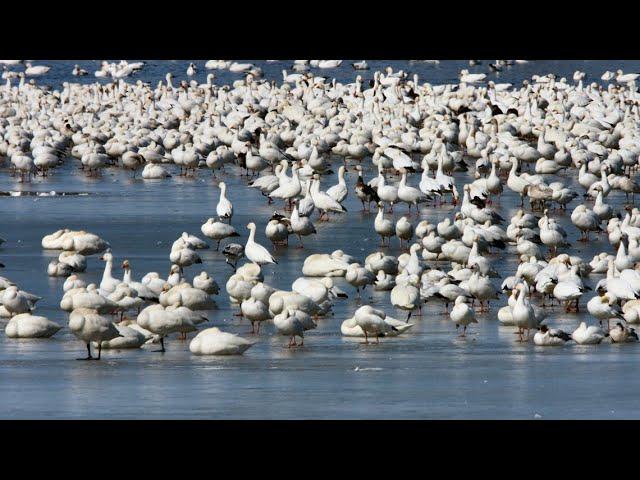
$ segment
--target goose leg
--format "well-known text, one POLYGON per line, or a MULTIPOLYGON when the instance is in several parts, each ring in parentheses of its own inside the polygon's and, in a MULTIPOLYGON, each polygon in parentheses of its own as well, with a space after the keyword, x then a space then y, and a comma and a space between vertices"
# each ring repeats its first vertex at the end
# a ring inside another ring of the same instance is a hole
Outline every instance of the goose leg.
POLYGON ((91 353, 90 343, 87 343, 87 348, 88 356, 85 358, 78 358, 75 360, 93 360, 91 353))
POLYGON ((154 351, 158 353, 163 353, 165 352, 164 341, 164 337, 161 337, 160 339, 161 349, 159 350, 154 351))

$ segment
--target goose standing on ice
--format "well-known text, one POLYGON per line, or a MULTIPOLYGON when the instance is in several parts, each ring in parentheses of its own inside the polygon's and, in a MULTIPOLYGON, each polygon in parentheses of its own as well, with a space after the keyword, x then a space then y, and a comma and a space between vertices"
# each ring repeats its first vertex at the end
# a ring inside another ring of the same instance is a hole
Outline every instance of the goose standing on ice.
POLYGON ((454 306, 450 314, 451 321, 455 323, 456 331, 458 330, 459 326, 463 326, 463 332, 459 337, 465 337, 466 335, 467 326, 472 323, 478 323, 475 317, 475 311, 466 302, 466 298, 463 296, 457 296, 454 306))
POLYGON ((95 312, 95 310, 84 308, 80 308, 72 311, 69 317, 69 328, 74 335, 81 340, 86 343, 88 356, 85 358, 80 358, 77 360, 101 360, 101 342, 112 340, 120 335, 115 325, 108 319, 95 312), (91 351, 91 342, 97 342, 98 346, 98 354, 97 358, 92 356, 91 351))
POLYGON ((220 219, 224 219, 228 220, 229 225, 233 214, 233 206, 230 200, 226 196, 226 186, 225 182, 219 182, 220 193, 220 197, 216 207, 216 213, 220 219))
POLYGON ((315 227, 309 218, 307 217, 300 216, 298 210, 298 206, 299 205, 295 204, 291 215, 290 222, 291 228, 294 234, 298 237, 300 244, 300 248, 304 248, 302 240, 302 236, 306 236, 317 233, 315 227))
POLYGON ((340 165, 338 172, 338 184, 331 187, 325 193, 336 201, 336 202, 341 203, 346 199, 348 193, 348 189, 344 178, 345 172, 345 165, 340 165))
POLYGON ((321 214, 318 221, 329 220, 329 212, 346 213, 348 210, 337 201, 326 193, 320 190, 320 181, 317 175, 314 175, 312 182, 310 193, 315 206, 321 214))
POLYGON ((247 259, 258 265, 273 264, 277 264, 277 262, 267 249, 255 241, 255 235, 256 227, 255 223, 251 222, 246 226, 250 231, 249 238, 248 238, 244 249, 244 253, 247 259))
POLYGON ((384 207, 382 203, 378 203, 378 212, 376 217, 374 221, 374 228, 377 234, 381 236, 381 242, 380 246, 382 247, 386 246, 385 243, 385 237, 389 239, 387 245, 390 246, 391 239, 396 233, 392 220, 384 218, 384 207))
POLYGON ((369 344, 368 336, 373 334, 376 338, 376 344, 379 344, 379 337, 390 331, 398 331, 398 329, 385 321, 386 317, 386 313, 380 310, 378 310, 368 305, 364 305, 357 310, 354 315, 355 324, 361 328, 364 333, 365 339, 364 343, 369 344))
POLYGON ((233 226, 222 222, 216 221, 212 218, 210 218, 201 226, 201 230, 204 235, 216 241, 216 251, 219 251, 220 242, 224 239, 230 237, 239 237, 240 235, 233 226))

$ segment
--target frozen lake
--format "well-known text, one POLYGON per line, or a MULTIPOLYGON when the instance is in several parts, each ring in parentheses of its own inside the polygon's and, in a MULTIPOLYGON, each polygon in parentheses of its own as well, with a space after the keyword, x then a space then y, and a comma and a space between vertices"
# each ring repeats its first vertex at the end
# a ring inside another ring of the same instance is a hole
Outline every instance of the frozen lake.
MULTIPOLYGON (((168 272, 170 245, 184 230, 202 237, 199 226, 214 215, 219 192, 209 170, 200 169, 194 179, 175 176, 165 181, 134 180, 122 169, 106 168, 101 178, 87 178, 72 158, 48 177, 38 177, 30 184, 19 184, 5 163, 0 170, 0 190, 87 192, 85 197, 0 197, 0 235, 7 240, 0 248, 0 259, 7 267, 0 272, 24 289, 42 296, 35 312, 66 326, 49 340, 13 340, 0 333, 0 418, 74 419, 79 418, 149 418, 398 419, 402 418, 603 419, 640 418, 637 407, 640 381, 634 374, 640 358, 639 345, 625 344, 542 348, 515 342, 514 328, 501 327, 496 317, 498 307, 507 304, 505 295, 471 329, 467 339, 457 339, 454 327, 439 305, 425 305, 422 317, 411 317, 415 327, 398 338, 383 338, 379 346, 366 346, 340 335, 340 323, 355 312, 354 289, 341 278, 337 283, 351 298, 335 300, 334 315, 318 320, 318 329, 308 332, 303 349, 289 349, 270 322, 263 325, 256 345, 240 357, 196 357, 188 351, 188 342, 169 336, 166 354, 154 353, 156 345, 137 350, 103 351, 102 362, 76 362, 86 347, 66 329, 67 314, 59 309, 64 279, 47 277, 46 266, 59 252, 42 250, 41 237, 60 228, 85 229, 110 241, 116 265, 129 258, 136 280, 149 271, 168 272)), ((315 223, 318 235, 304 239, 306 249, 298 249, 296 238, 274 253, 280 264, 263 268, 265 283, 287 290, 299 275, 305 257, 314 252, 328 253, 339 248, 361 260, 378 249, 379 239, 373 229, 374 214, 364 213, 352 190, 358 174, 349 167, 346 183, 350 186, 346 216, 332 215, 331 222, 315 223)), ((264 228, 275 207, 268 205, 260 192, 247 188, 237 169, 228 166, 218 180, 225 180, 235 211, 232 223, 246 241, 246 223, 257 223, 257 240, 267 247, 264 228)), ((219 309, 207 312, 208 325, 249 337, 250 323, 235 316, 223 286, 232 272, 219 251, 199 250, 204 263, 184 269, 188 280, 205 269, 222 287, 216 299, 219 309)), ((570 79, 574 69, 586 70, 589 82, 608 70, 638 71, 640 62, 535 62, 506 69, 495 81, 518 82, 533 75, 553 72, 570 79)), ((573 252, 588 261, 601 250, 615 253, 604 236, 587 244, 575 242, 580 234, 570 221, 571 210, 584 200, 580 196, 563 212, 553 212, 568 232, 573 252)), ((421 79, 435 84, 453 82, 465 62, 442 62, 437 66, 390 61, 393 67, 419 73, 421 79)), ((133 78, 156 83, 169 69, 182 79, 189 61, 169 62, 152 62, 133 78)), ((53 66, 49 75, 37 81, 57 86, 62 80, 78 80, 69 73, 76 63, 93 73, 99 62, 65 62, 42 62, 53 66)), ((583 316, 554 306, 546 323, 572 332, 583 316)), ((368 288, 364 301, 400 319, 407 316, 390 305, 388 292, 374 292, 368 288)), ((372 62, 369 72, 354 72, 346 61, 340 69, 320 71, 348 82, 358 73, 367 78, 390 62, 372 62)), ((495 209, 508 220, 519 207, 519 200, 507 187, 495 209)), ((495 263, 503 278, 514 274, 518 264, 514 246, 495 263)), ((436 223, 453 212, 450 205, 439 208, 421 208, 420 218, 410 217, 414 226, 421 218, 436 223)), ((99 284, 105 264, 93 255, 82 278, 99 284)), ((260 63, 268 77, 280 79, 279 70, 290 67, 292 62, 260 63)), ((606 201, 619 210, 624 202, 624 194, 615 190, 606 201)), ((456 174, 458 190, 473 179, 472 170, 456 174)), ((363 162, 365 182, 375 175, 370 160, 363 162)), ((322 178, 323 190, 337 182, 337 173, 322 178)), ((553 176, 573 186, 577 179, 561 174, 553 176)), ((204 62, 199 61, 198 81, 205 82, 204 62)), ((406 213, 406 205, 394 209, 394 221, 406 213)), ((586 283, 593 288, 602 275, 590 275, 586 283)), ((222 81, 240 78, 227 72, 217 76, 222 81)), ((390 253, 401 254, 395 237, 390 253)), ((587 292, 581 302, 581 309, 594 292, 587 292)), ((485 63, 471 71, 487 71, 485 63)), ((122 277, 121 269, 115 268, 114 276, 122 277)), ((92 75, 80 81, 96 81, 92 75)))

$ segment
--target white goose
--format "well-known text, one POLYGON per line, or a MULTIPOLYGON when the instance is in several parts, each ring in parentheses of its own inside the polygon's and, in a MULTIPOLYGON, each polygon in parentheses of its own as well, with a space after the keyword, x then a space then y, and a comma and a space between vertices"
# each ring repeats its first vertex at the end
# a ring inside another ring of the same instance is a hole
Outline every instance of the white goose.
POLYGON ((296 204, 293 209, 290 220, 291 228, 294 234, 298 237, 300 244, 300 248, 304 248, 302 240, 302 236, 307 236, 317 233, 315 227, 309 218, 304 216, 300 216, 298 209, 298 205, 296 204))
POLYGON ((277 264, 277 262, 267 249, 255 241, 255 235, 256 227, 255 223, 251 222, 246 227, 250 230, 250 234, 245 245, 245 250, 244 250, 246 258, 258 265, 273 264, 277 264))
POLYGON ((398 332, 398 328, 385 321, 386 317, 385 312, 376 309, 368 305, 363 305, 355 313, 353 318, 354 318, 356 326, 360 327, 364 333, 365 339, 365 344, 369 344, 368 336, 373 334, 376 338, 376 343, 379 343, 379 337, 390 332, 398 332))
POLYGON ((113 259, 112 252, 108 251, 102 255, 101 258, 105 263, 105 267, 100 285, 100 294, 104 296, 111 294, 114 291, 118 284, 122 283, 122 280, 112 277, 113 259))
POLYGON ((227 219, 230 224, 230 222, 233 215, 233 206, 230 200, 226 196, 226 186, 225 182, 219 182, 220 193, 220 197, 216 207, 216 213, 220 219, 227 219))
POLYGON ((599 327, 593 326, 587 327, 586 323, 583 320, 575 331, 571 334, 572 339, 577 343, 581 345, 588 345, 597 344, 601 343, 605 336, 603 331, 599 327))
POLYGON ((254 343, 239 336, 231 333, 221 331, 216 326, 200 331, 189 344, 189 348, 190 352, 196 355, 240 355, 250 348, 254 343))
POLYGON ((81 340, 86 343, 88 356, 78 360, 100 360, 101 356, 101 343, 104 341, 109 341, 121 335, 112 322, 91 309, 81 308, 72 311, 69 317, 69 328, 74 335, 81 340), (91 355, 91 342, 98 342, 98 356, 96 358, 91 355))
POLYGON ((326 194, 335 200, 336 202, 341 203, 345 200, 348 194, 348 189, 344 178, 345 172, 345 165, 340 165, 338 172, 338 184, 331 187, 327 189, 326 194))
POLYGON ((466 299, 463 295, 456 298, 454 306, 450 314, 451 321, 455 323, 456 331, 458 330, 459 326, 463 326, 463 332, 460 336, 465 338, 466 334, 467 326, 472 323, 478 323, 475 317, 475 311, 466 303, 466 299))
POLYGON ((320 190, 320 181, 316 174, 314 176, 310 191, 311 197, 315 206, 321 213, 319 220, 322 221, 322 219, 328 220, 329 218, 328 212, 346 213, 347 209, 326 193, 320 190))

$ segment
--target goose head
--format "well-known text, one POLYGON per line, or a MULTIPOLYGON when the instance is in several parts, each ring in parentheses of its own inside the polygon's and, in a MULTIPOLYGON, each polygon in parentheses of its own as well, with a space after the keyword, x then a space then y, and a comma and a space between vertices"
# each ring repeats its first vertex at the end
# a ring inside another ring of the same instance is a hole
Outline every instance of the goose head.
POLYGON ((100 258, 100 259, 106 262, 112 262, 113 260, 113 256, 110 251, 106 251, 100 258))

